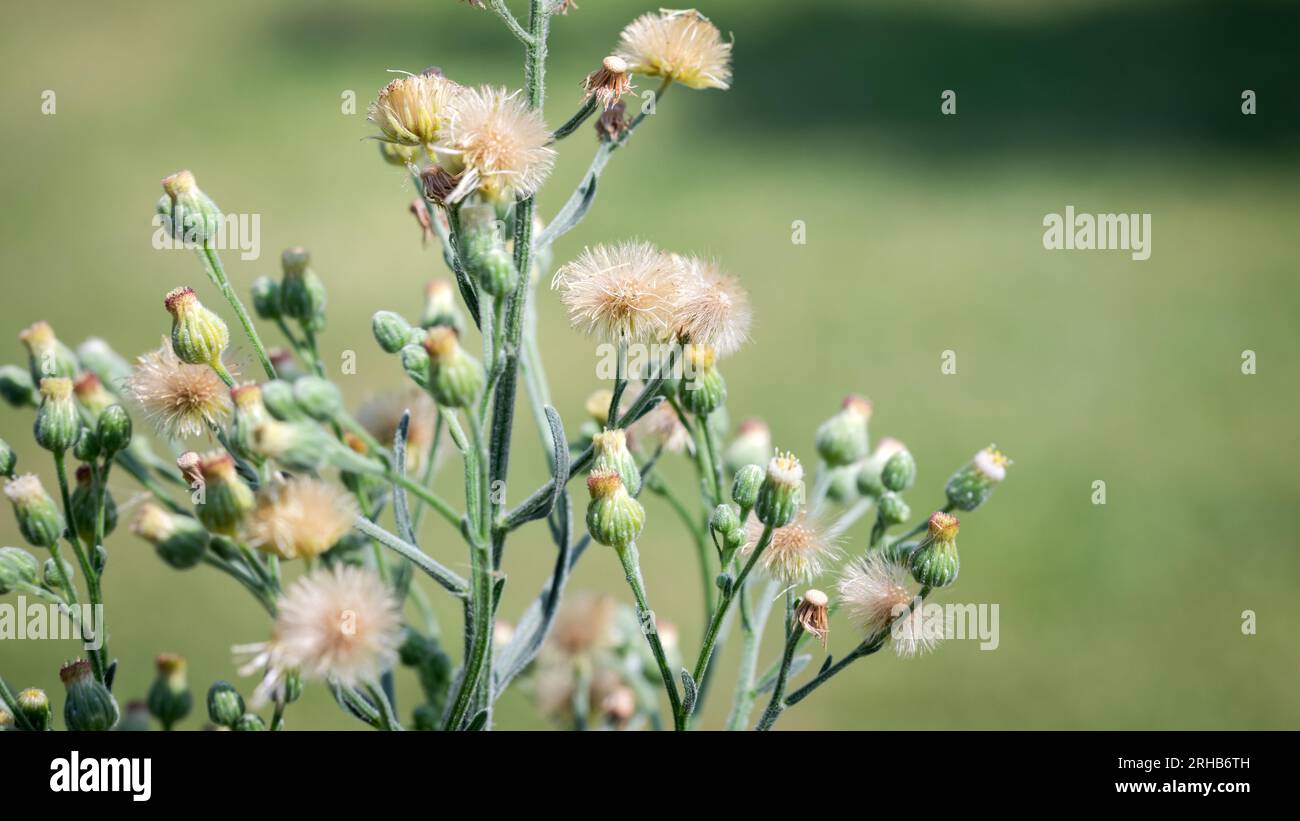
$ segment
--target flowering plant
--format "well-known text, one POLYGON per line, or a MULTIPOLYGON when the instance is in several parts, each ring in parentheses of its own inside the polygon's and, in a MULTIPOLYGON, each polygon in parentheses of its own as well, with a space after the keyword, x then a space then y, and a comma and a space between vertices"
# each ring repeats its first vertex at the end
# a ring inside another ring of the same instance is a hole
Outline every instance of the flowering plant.
MULTIPOLYGON (((738 620, 744 648, 727 728, 749 728, 758 700, 767 697, 759 730, 855 661, 891 644, 902 657, 930 649, 938 637, 920 602, 958 579, 957 511, 978 509, 1005 475, 1007 459, 990 447, 950 478, 944 507, 905 531, 916 461, 897 439, 868 440, 872 403, 854 395, 816 431, 817 469, 809 485, 797 456, 775 450, 766 424, 749 419, 728 439, 727 388, 720 368, 748 339, 751 309, 745 289, 715 262, 632 240, 590 246, 551 273, 551 245, 580 223, 594 202, 599 176, 671 87, 728 89, 732 44, 697 10, 646 13, 624 28, 615 51, 585 79, 579 110, 556 130, 541 118, 551 17, 569 11, 568 0, 530 0, 527 20, 516 19, 503 0, 485 0, 525 49, 523 90, 468 86, 436 69, 398 76, 380 91, 369 112, 383 160, 407 170, 419 195, 411 207, 427 237, 435 237, 453 278, 432 281, 418 322, 390 310, 374 314, 372 334, 402 372, 406 386, 349 411, 319 352, 328 292, 305 248, 284 251, 281 278, 253 282, 250 313, 226 276, 215 241, 223 213, 187 170, 164 179, 158 221, 190 247, 257 358, 246 370, 231 361, 231 328, 190 286, 166 293, 170 332, 132 364, 94 337, 71 350, 41 321, 21 332, 29 363, 0 367, 0 392, 15 409, 35 409, 34 442, 54 457, 57 502, 33 473, 18 474, 15 450, 0 442, 0 469, 23 538, 49 558, 12 546, 0 549, 0 590, 42 598, 71 620, 88 653, 59 671, 67 689, 62 718, 69 729, 107 729, 149 719, 118 708, 101 585, 119 513, 109 482, 125 472, 141 489, 123 508, 132 530, 175 569, 207 566, 240 584, 272 619, 268 640, 235 648, 241 674, 256 677, 247 704, 236 686, 217 681, 206 694, 210 722, 234 730, 283 729, 286 709, 309 683, 323 682, 346 712, 376 729, 490 729, 498 697, 517 680, 529 683, 542 713, 569 726, 690 728, 698 715, 724 638, 738 620), (684 666, 677 629, 655 618, 636 546, 648 520, 639 495, 662 496, 681 518, 698 561, 707 626, 691 667, 684 666), (573 325, 614 354, 610 385, 587 400, 588 418, 571 437, 550 399, 535 322, 538 285, 548 278, 573 325), (499 611, 508 541, 517 530, 544 519, 556 547, 553 573, 528 609, 511 624, 499 611), (580 185, 548 223, 538 217, 535 197, 550 175, 559 144, 594 116, 598 149, 580 185), (522 378, 551 478, 515 505, 506 503, 516 396, 522 378), (593 542, 612 549, 626 578, 633 607, 591 593, 563 597, 571 570, 593 542), (812 659, 802 648, 826 640, 834 610, 843 609, 863 640, 791 692, 790 683, 812 659), (442 646, 420 574, 463 605, 465 640, 458 665, 442 646), (470 571, 466 578, 419 545, 419 527, 428 510, 466 545, 470 571), (655 466, 673 456, 689 459, 699 477, 699 507, 682 498, 655 466), (784 601, 784 648, 766 673, 758 673, 760 642, 775 601, 784 601), (448 448, 464 470, 463 499, 445 500, 430 487, 448 448), (400 663, 417 671, 421 691, 408 718, 399 711, 392 670, 400 663), (872 510, 875 514, 864 549, 842 563, 844 535, 872 510), (640 112, 629 118, 623 101, 636 76, 659 83, 640 112), (586 515, 575 522, 569 483, 586 473, 586 515), (288 347, 267 349, 252 316, 274 325, 288 347), (147 421, 174 459, 141 434, 132 414, 147 421), (833 571, 840 575, 834 597, 809 585, 833 571), (177 444, 207 438, 203 451, 177 444), (407 621, 408 602, 424 619, 407 621)), ((144 707, 166 729, 193 710, 184 659, 164 653, 144 707)), ((0 679, 0 724, 35 731, 54 724, 49 696, 35 687, 15 693, 0 679)))

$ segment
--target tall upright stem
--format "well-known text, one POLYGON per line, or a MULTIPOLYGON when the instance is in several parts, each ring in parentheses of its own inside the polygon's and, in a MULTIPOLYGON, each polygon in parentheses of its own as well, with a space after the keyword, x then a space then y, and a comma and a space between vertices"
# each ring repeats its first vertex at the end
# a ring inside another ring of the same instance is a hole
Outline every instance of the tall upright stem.
POLYGON ((694 680, 698 683, 702 680, 708 668, 723 620, 730 606, 763 552, 770 545, 774 528, 766 524, 761 536, 749 560, 721 599, 709 624, 693 675, 694 680))
POLYGON ((632 591, 637 604, 639 620, 658 666, 668 696, 676 730, 685 730, 685 718, 674 677, 656 627, 654 614, 649 606, 639 565, 639 556, 634 542, 617 551, 625 571, 626 579, 632 591))

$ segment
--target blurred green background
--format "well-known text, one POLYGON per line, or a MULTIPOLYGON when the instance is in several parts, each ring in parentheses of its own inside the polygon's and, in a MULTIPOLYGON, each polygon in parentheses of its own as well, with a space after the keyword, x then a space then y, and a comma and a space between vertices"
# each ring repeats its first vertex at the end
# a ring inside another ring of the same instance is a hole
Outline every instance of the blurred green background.
MULTIPOLYGON (((917 514, 940 503, 947 474, 992 440, 1016 460, 991 504, 964 519, 962 580, 939 600, 1000 604, 1001 646, 992 653, 960 640, 916 661, 885 654, 858 664, 782 719, 784 728, 1291 728, 1300 727, 1298 541, 1281 519, 1296 509, 1297 308, 1295 226, 1300 219, 1300 113, 1294 91, 1300 6, 1278 2, 707 0, 700 9, 735 38, 735 85, 729 93, 673 90, 604 175, 594 212, 555 248, 561 262, 586 243, 642 236, 672 249, 714 255, 742 277, 756 304, 755 342, 725 364, 732 418, 765 416, 778 443, 813 461, 812 432, 850 390, 876 401, 873 433, 905 439, 921 467, 910 501, 917 514), (1044 252, 1041 218, 1070 204, 1081 212, 1151 212, 1154 253, 1143 263, 1122 252, 1044 252), (957 90, 957 116, 939 116, 942 90, 957 90), (1242 89, 1258 93, 1258 115, 1240 114, 1242 89), (1240 373, 1244 349, 1258 352, 1258 374, 1240 373), (956 351, 957 374, 940 374, 942 351, 956 351), (1242 611, 1257 613, 1258 635, 1242 635, 1242 611), (1091 504, 1096 479, 1107 482, 1107 504, 1091 504), (793 221, 806 223, 807 244, 791 243, 793 221)), ((382 307, 418 316, 424 281, 445 274, 438 252, 420 245, 405 174, 379 162, 363 110, 390 70, 439 65, 458 81, 520 84, 520 52, 493 16, 452 0, 172 4, 80 2, 10 10, 0 35, 2 319, 10 362, 24 361, 16 331, 44 317, 70 345, 99 334, 129 356, 154 346, 168 326, 161 295, 189 283, 215 308, 219 302, 190 253, 152 250, 150 220, 162 175, 187 167, 226 211, 262 214, 261 260, 224 259, 241 293, 257 275, 277 273, 279 248, 307 244, 331 291, 326 356, 357 351, 358 374, 340 379, 351 400, 399 381, 399 368, 370 338, 368 317, 382 307), (41 115, 42 91, 57 92, 57 114, 41 115), (356 114, 341 113, 344 92, 356 92, 356 114)), ((176 574, 124 529, 110 541, 109 616, 122 700, 144 695, 158 651, 184 653, 197 694, 216 678, 236 679, 228 647, 266 638, 266 617, 234 583, 203 569, 176 574)), ((577 106, 580 82, 645 3, 588 0, 553 25, 547 116, 555 125, 577 106)), ((695 561, 684 531, 662 503, 653 500, 641 550, 651 599, 660 617, 676 621, 692 658, 701 632, 695 561)), ((554 397, 573 431, 595 382, 592 346, 568 328, 554 294, 541 290, 538 312, 554 397)), ((62 704, 57 665, 78 652, 74 643, 2 641, 0 669, 13 687, 42 685, 62 704)), ((537 524, 511 541, 504 617, 515 617, 540 587, 554 553, 537 524)), ((553 214, 585 168, 595 144, 587 128, 566 142, 540 211, 553 214)), ((519 415, 511 494, 516 501, 544 478, 529 415, 519 415)), ((356 727, 318 686, 288 712, 291 728, 356 727)), ((628 595, 613 555, 593 548, 570 585, 628 595)), ((31 443, 29 412, 4 411, 0 433, 53 486, 48 457, 31 443)), ((460 542, 428 519, 423 547, 457 568, 467 564, 460 542)), ((499 727, 545 727, 523 694, 502 701, 499 727)), ((718 685, 707 706, 706 727, 721 724, 730 690, 718 685)), ((851 627, 834 622, 831 650, 852 646, 851 627)), ((22 544, 7 508, 0 526, 4 544, 22 544)), ((738 647, 733 640, 721 661, 728 686, 738 647)), ((869 525, 856 526, 847 549, 861 551, 869 525)), ((691 473, 677 463, 666 470, 685 489, 691 473)), ((121 501, 134 491, 121 474, 113 489, 121 501)), ((450 495, 458 484, 452 468, 439 484, 450 495)), ((445 630, 455 636, 458 615, 447 607, 445 630)))

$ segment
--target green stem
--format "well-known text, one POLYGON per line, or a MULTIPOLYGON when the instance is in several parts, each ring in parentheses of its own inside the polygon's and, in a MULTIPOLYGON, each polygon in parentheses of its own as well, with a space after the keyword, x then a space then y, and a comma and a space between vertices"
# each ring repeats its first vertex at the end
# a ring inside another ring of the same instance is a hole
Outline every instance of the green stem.
POLYGON ((766 524, 761 536, 750 558, 735 581, 721 599, 709 624, 694 672, 694 681, 701 682, 708 668, 723 620, 738 591, 744 584, 748 576, 764 551, 770 545, 774 528, 766 524))
POLYGON ((525 45, 531 48, 535 42, 533 34, 524 29, 506 5, 505 0, 488 0, 490 9, 501 18, 513 35, 525 45))
POLYGON ((206 237, 202 249, 202 259, 210 279, 220 291, 235 313, 246 335, 253 347, 268 378, 276 379, 276 372, 248 313, 230 284, 219 256, 206 237))
MULTIPOLYGON (((73 549, 87 586, 88 596, 94 612, 96 604, 101 606, 96 612, 102 612, 102 597, 98 577, 77 535, 73 517, 66 467, 63 453, 56 453, 54 459, 66 526, 65 533, 68 541, 73 549)), ((107 666, 104 656, 104 644, 102 643, 99 651, 87 651, 97 678, 103 684, 107 666)), ((59 567, 62 583, 66 583, 71 599, 75 604, 75 589, 56 559, 56 563, 59 567)), ((101 616, 101 623, 93 626, 102 636, 105 631, 101 616)))
POLYGON ((670 667, 658 633, 654 614, 649 606, 639 565, 638 552, 634 543, 630 543, 624 548, 617 551, 624 569, 627 582, 632 590, 638 609, 638 618, 656 661, 668 696, 676 730, 680 731, 685 729, 685 718, 673 673, 670 667))
POLYGON ((461 517, 450 504, 419 483, 404 475, 389 470, 384 472, 384 476, 388 481, 396 483, 428 505, 433 509, 454 527, 459 529, 461 524, 461 517))
POLYGON ((713 505, 722 504, 725 500, 722 482, 722 468, 719 458, 716 437, 707 415, 699 417, 699 428, 705 445, 709 466, 705 477, 710 483, 713 490, 713 505))
POLYGON ((787 591, 787 628, 785 645, 781 664, 770 701, 756 728, 759 732, 770 730, 784 708, 783 700, 793 658, 800 637, 804 630, 801 624, 793 621, 792 614, 792 594, 787 591))
POLYGON ((366 692, 377 706, 379 715, 380 729, 391 731, 401 731, 403 728, 396 715, 391 703, 381 688, 368 684, 365 686, 366 692))
POLYGON ((587 98, 577 112, 567 121, 552 133, 552 142, 561 140, 569 136, 581 126, 598 109, 598 102, 593 94, 587 98))
POLYGON ((465 596, 469 590, 469 583, 453 571, 426 554, 417 547, 408 543, 374 523, 366 516, 358 516, 354 521, 354 527, 379 543, 393 550, 416 565, 438 584, 457 596, 465 596))

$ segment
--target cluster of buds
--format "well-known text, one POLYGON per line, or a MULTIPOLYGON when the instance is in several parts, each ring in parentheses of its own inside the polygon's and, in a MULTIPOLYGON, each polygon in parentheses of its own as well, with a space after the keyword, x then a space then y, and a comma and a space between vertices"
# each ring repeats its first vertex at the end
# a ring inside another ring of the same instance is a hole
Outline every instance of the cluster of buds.
POLYGON ((263 319, 270 321, 292 320, 298 322, 301 327, 314 333, 324 329, 327 297, 326 289, 321 278, 310 266, 310 252, 302 247, 291 247, 281 253, 282 278, 278 282, 266 275, 254 281, 251 293, 255 312, 263 319))

